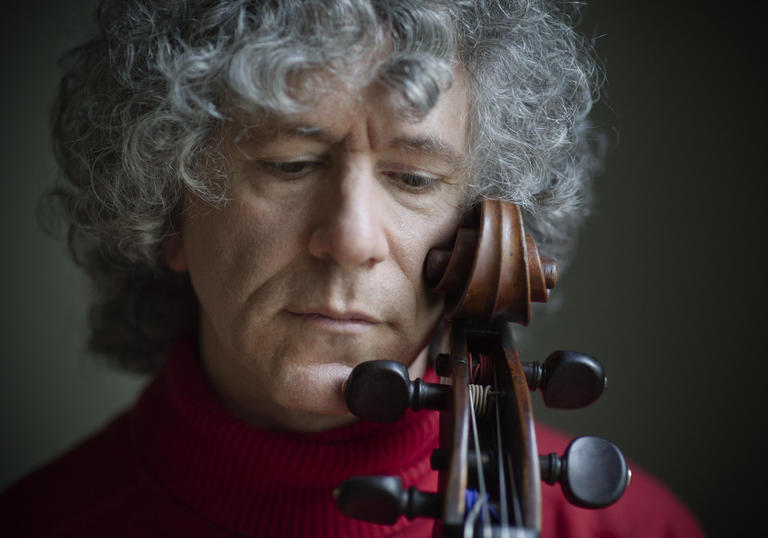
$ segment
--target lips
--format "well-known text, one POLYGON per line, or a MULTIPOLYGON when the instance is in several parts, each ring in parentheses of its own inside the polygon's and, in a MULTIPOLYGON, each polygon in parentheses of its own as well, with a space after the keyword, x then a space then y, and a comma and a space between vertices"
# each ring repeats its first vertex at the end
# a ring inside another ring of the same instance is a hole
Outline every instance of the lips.
POLYGON ((364 312, 353 310, 345 310, 343 311, 325 307, 308 307, 306 308, 288 309, 289 313, 308 325, 321 329, 334 332, 349 333, 358 333, 372 328, 382 323, 380 319, 375 316, 364 312))
POLYGON ((322 307, 311 307, 307 308, 289 309, 289 312, 299 316, 324 318, 335 321, 342 322, 357 322, 373 324, 381 323, 381 320, 374 316, 363 312, 351 310, 345 311, 341 311, 330 308, 322 307))

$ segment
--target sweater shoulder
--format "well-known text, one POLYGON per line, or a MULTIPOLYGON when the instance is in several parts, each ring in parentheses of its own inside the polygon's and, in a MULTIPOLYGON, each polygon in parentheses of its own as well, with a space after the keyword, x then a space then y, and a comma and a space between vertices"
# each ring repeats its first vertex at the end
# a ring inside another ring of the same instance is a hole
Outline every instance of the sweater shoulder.
POLYGON ((4 536, 69 536, 83 531, 83 523, 89 521, 93 524, 115 508, 138 503, 151 488, 152 478, 138 460, 131 448, 128 415, 121 415, 99 431, 52 461, 44 465, 12 485, 0 495, 0 533, 4 536))

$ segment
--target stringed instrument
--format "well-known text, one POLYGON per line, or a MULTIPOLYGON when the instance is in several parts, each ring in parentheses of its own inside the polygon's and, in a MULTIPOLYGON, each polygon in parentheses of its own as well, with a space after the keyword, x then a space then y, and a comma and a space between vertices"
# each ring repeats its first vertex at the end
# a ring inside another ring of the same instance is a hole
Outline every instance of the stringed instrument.
POLYGON ((529 323, 531 301, 545 302, 558 277, 555 262, 540 258, 534 239, 524 233, 522 217, 516 205, 499 201, 485 201, 472 212, 469 225, 459 228, 451 250, 431 249, 425 263, 425 279, 433 291, 446 296, 445 324, 449 351, 436 356, 435 369, 444 382, 439 384, 410 379, 403 363, 386 360, 369 361, 356 366, 345 383, 344 392, 349 410, 361 419, 382 422, 397 421, 408 408, 440 410, 440 439, 431 459, 432 468, 439 471, 439 492, 423 492, 413 488, 405 489, 398 476, 350 477, 335 492, 339 509, 348 516, 377 523, 394 524, 400 516, 436 518, 433 537, 538 537, 541 529, 541 479, 550 484, 559 483, 568 501, 581 507, 596 508, 612 504, 624 493, 631 475, 623 455, 612 443, 596 437, 583 437, 573 440, 564 454, 538 455, 530 392, 539 389, 547 406, 558 408, 578 408, 592 404, 605 390, 606 376, 599 362, 584 354, 556 350, 542 363, 520 363, 509 322, 529 323))

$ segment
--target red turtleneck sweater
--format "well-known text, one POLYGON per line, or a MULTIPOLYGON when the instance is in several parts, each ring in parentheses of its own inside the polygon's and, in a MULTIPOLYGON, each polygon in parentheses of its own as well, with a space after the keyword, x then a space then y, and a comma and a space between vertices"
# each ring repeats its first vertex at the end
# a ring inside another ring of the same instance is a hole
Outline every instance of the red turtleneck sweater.
MULTIPOLYGON (((435 492, 437 475, 429 468, 429 456, 437 444, 437 414, 432 412, 409 413, 396 424, 359 423, 328 432, 315 434, 274 433, 255 429, 227 412, 217 400, 202 371, 195 347, 187 342, 177 346, 166 369, 147 387, 134 407, 85 442, 0 495, 0 536, 107 537, 214 537, 237 536, 278 537, 431 537, 431 520, 401 518, 394 527, 370 524, 343 517, 336 508, 331 493, 342 480, 355 475, 400 475, 405 485, 435 492)), ((665 488, 635 469, 631 486, 623 498, 611 508, 594 511, 574 508, 564 501, 558 487, 543 486, 543 538, 643 537, 694 538, 702 535, 697 523, 665 488)), ((562 453, 568 440, 546 428, 538 427, 539 451, 562 453)))

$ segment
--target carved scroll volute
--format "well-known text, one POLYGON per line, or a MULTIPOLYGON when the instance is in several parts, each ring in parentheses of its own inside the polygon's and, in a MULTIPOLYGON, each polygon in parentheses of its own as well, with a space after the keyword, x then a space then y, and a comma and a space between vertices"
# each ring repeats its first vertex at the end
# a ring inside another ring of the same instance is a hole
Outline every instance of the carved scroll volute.
POLYGON ((425 266, 426 279, 435 293, 446 294, 446 316, 450 319, 456 318, 488 321, 499 317, 525 325, 530 321, 530 301, 545 302, 548 298, 548 291, 556 284, 557 272, 555 263, 551 260, 540 258, 534 239, 524 234, 523 222, 519 208, 513 204, 496 200, 486 200, 479 207, 473 220, 474 227, 463 227, 458 230, 452 251, 433 249, 429 252, 425 266))

